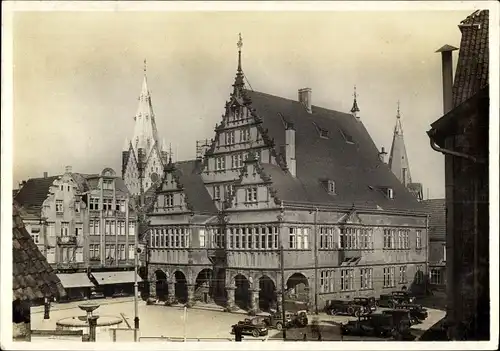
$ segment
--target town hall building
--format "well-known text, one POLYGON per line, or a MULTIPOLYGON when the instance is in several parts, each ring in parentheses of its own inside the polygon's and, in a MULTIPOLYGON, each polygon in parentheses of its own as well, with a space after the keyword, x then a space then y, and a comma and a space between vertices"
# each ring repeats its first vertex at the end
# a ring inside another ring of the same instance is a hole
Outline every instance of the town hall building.
MULTIPOLYGON (((150 296, 161 301, 193 304, 198 301, 223 303, 229 310, 239 308, 255 312, 281 305, 282 299, 304 301, 314 309, 322 309, 329 300, 362 296, 374 296, 400 289, 421 290, 427 270, 427 216, 417 199, 383 161, 384 151, 378 149, 363 124, 356 96, 350 114, 313 105, 312 89, 299 89, 297 101, 247 89, 242 68, 240 36, 236 78, 221 121, 216 127, 213 140, 204 154, 194 160, 165 164, 162 181, 157 188, 153 207, 148 214, 149 230, 144 238, 148 248, 147 263, 150 296)), ((130 152, 136 152, 132 142, 130 152)))

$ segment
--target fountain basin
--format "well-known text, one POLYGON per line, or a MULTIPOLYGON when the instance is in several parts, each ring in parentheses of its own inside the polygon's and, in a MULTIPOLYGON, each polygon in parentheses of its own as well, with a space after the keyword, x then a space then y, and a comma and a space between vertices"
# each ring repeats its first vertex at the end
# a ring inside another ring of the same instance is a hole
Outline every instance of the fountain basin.
MULTIPOLYGON (((88 328, 89 324, 86 316, 80 316, 76 317, 67 317, 60 320, 56 322, 57 329, 64 329, 75 328, 79 329, 84 328, 88 328)), ((97 327, 101 327, 116 326, 122 323, 124 321, 121 317, 106 315, 100 315, 97 321, 97 327)))

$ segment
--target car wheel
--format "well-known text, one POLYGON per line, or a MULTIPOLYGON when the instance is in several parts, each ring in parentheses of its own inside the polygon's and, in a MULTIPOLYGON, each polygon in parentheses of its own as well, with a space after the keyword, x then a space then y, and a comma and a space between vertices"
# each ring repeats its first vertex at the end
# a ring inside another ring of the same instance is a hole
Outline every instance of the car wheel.
POLYGON ((354 313, 355 317, 360 317, 361 313, 361 312, 358 308, 354 313))
POLYGON ((253 329, 252 332, 252 336, 256 338, 260 336, 260 334, 258 330, 257 329, 253 329))
POLYGON ((334 309, 330 309, 329 312, 330 315, 335 316, 337 313, 338 312, 334 309))
POLYGON ((394 306, 394 302, 390 301, 388 304, 388 308, 392 309, 396 306, 394 306))
POLYGON ((276 329, 278 330, 282 330, 283 327, 281 322, 277 322, 279 323, 276 323, 276 329))
POLYGON ((351 316, 353 316, 355 312, 353 308, 351 307, 349 307, 347 311, 347 314, 351 316))

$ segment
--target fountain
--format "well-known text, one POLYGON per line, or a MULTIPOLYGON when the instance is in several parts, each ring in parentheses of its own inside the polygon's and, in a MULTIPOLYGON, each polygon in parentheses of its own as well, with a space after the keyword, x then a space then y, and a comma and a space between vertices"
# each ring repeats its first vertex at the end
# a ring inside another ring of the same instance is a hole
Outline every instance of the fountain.
POLYGON ((94 312, 100 305, 96 303, 89 302, 78 305, 79 308, 87 314, 83 316, 67 317, 56 322, 56 330, 82 330, 89 335, 90 341, 96 341, 97 327, 101 333, 107 331, 110 327, 117 326, 123 322, 122 318, 117 316, 101 315, 95 315, 94 312))

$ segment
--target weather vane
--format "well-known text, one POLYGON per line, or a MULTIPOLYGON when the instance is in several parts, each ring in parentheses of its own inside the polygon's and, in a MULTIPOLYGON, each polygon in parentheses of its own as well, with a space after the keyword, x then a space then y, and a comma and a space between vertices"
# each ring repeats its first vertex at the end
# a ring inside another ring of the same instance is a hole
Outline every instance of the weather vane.
POLYGON ((243 45, 241 34, 240 32, 239 34, 239 39, 237 43, 237 46, 240 51, 243 45))
POLYGON ((357 98, 356 85, 354 85, 354 94, 353 95, 355 100, 357 98))
POLYGON ((397 116, 399 119, 400 115, 400 102, 398 99, 397 104, 397 116))
POLYGON ((144 71, 145 72, 146 72, 147 66, 147 61, 148 60, 144 59, 144 69, 143 67, 144 71))

